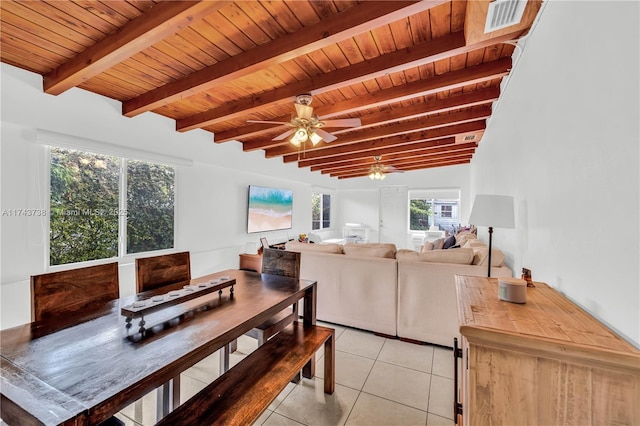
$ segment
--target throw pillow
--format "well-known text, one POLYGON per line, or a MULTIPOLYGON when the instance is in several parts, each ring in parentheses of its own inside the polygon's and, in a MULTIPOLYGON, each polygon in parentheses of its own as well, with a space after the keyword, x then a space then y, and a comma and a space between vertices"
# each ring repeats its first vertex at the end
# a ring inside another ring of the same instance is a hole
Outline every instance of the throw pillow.
POLYGON ((473 240, 466 240, 462 247, 465 248, 482 247, 486 247, 486 245, 483 241, 475 239, 471 239, 473 240))
POLYGON ((447 237, 444 241, 442 249, 447 249, 455 245, 456 243, 455 236, 454 235, 447 237))
POLYGON ((421 247, 421 252, 425 252, 430 251, 434 249, 434 244, 431 242, 425 242, 421 247))
POLYGON ((473 240, 477 239, 477 236, 467 231, 465 231, 455 235, 456 240, 456 244, 463 246, 465 242, 469 240, 473 240))
POLYGON ((434 250, 438 250, 443 249, 444 240, 445 239, 441 238, 434 241, 433 242, 434 247, 433 248, 434 250))

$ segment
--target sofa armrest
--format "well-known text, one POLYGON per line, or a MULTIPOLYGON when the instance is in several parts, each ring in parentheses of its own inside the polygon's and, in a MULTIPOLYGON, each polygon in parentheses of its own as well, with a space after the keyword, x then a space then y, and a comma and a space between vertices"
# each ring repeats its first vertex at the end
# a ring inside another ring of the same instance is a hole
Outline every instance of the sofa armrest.
POLYGON ((316 252, 303 252, 301 259, 301 278, 317 280, 317 319, 395 336, 396 332, 397 312, 397 263, 395 259, 353 256, 316 252))
MULTIPOLYGON (((455 285, 455 275, 487 276, 487 266, 407 261, 399 261, 398 266, 398 335, 405 338, 452 347, 454 338, 459 336, 455 285)), ((507 267, 492 267, 492 276, 512 276, 512 271, 507 267)))

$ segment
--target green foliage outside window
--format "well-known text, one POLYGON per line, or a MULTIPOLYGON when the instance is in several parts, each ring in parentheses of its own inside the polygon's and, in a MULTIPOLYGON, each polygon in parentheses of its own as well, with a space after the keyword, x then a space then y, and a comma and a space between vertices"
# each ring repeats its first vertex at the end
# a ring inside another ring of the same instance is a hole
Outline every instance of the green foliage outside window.
POLYGON ((118 224, 119 200, 118 193, 120 168, 118 158, 63 149, 55 148, 51 150, 50 185, 51 190, 50 205, 51 210, 50 221, 50 265, 56 265, 114 257, 118 256, 118 224))
POLYGON ((410 230, 428 230, 430 225, 429 224, 429 217, 431 214, 431 207, 430 202, 427 202, 427 200, 413 199, 410 202, 410 230))
POLYGON ((117 257, 119 253, 119 240, 120 218, 127 231, 126 253, 137 253, 172 248, 174 244, 174 195, 175 169, 171 167, 138 161, 127 161, 127 184, 126 207, 120 205, 120 158, 59 148, 52 148, 50 171, 50 265, 57 265, 117 257))
POLYGON ((127 253, 135 253, 172 248, 174 241, 174 190, 175 172, 172 167, 137 161, 127 161, 127 253))

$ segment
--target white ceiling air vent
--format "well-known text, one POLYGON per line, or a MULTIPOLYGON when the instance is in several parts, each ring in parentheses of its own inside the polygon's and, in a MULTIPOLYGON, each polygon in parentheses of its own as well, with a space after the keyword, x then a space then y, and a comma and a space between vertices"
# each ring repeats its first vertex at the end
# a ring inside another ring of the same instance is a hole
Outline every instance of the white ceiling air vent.
POLYGON ((484 32, 487 33, 518 24, 522 17, 527 1, 525 0, 495 0, 489 4, 486 22, 484 32))

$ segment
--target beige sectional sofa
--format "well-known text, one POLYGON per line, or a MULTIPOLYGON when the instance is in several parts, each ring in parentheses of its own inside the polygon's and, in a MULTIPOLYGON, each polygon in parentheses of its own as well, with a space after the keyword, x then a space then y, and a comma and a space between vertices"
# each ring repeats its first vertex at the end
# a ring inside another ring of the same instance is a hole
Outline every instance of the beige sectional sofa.
MULTIPOLYGON (((301 252, 301 277, 318 281, 317 319, 367 330, 387 335, 446 346, 452 346, 454 337, 458 336, 454 280, 456 274, 486 276, 487 271, 485 247, 475 242, 475 247, 469 247, 420 253, 409 250, 397 250, 394 244, 307 244, 293 241, 286 244, 286 250, 301 252)), ((492 253, 492 276, 512 276, 511 269, 502 265, 505 255, 494 249, 492 253)))

